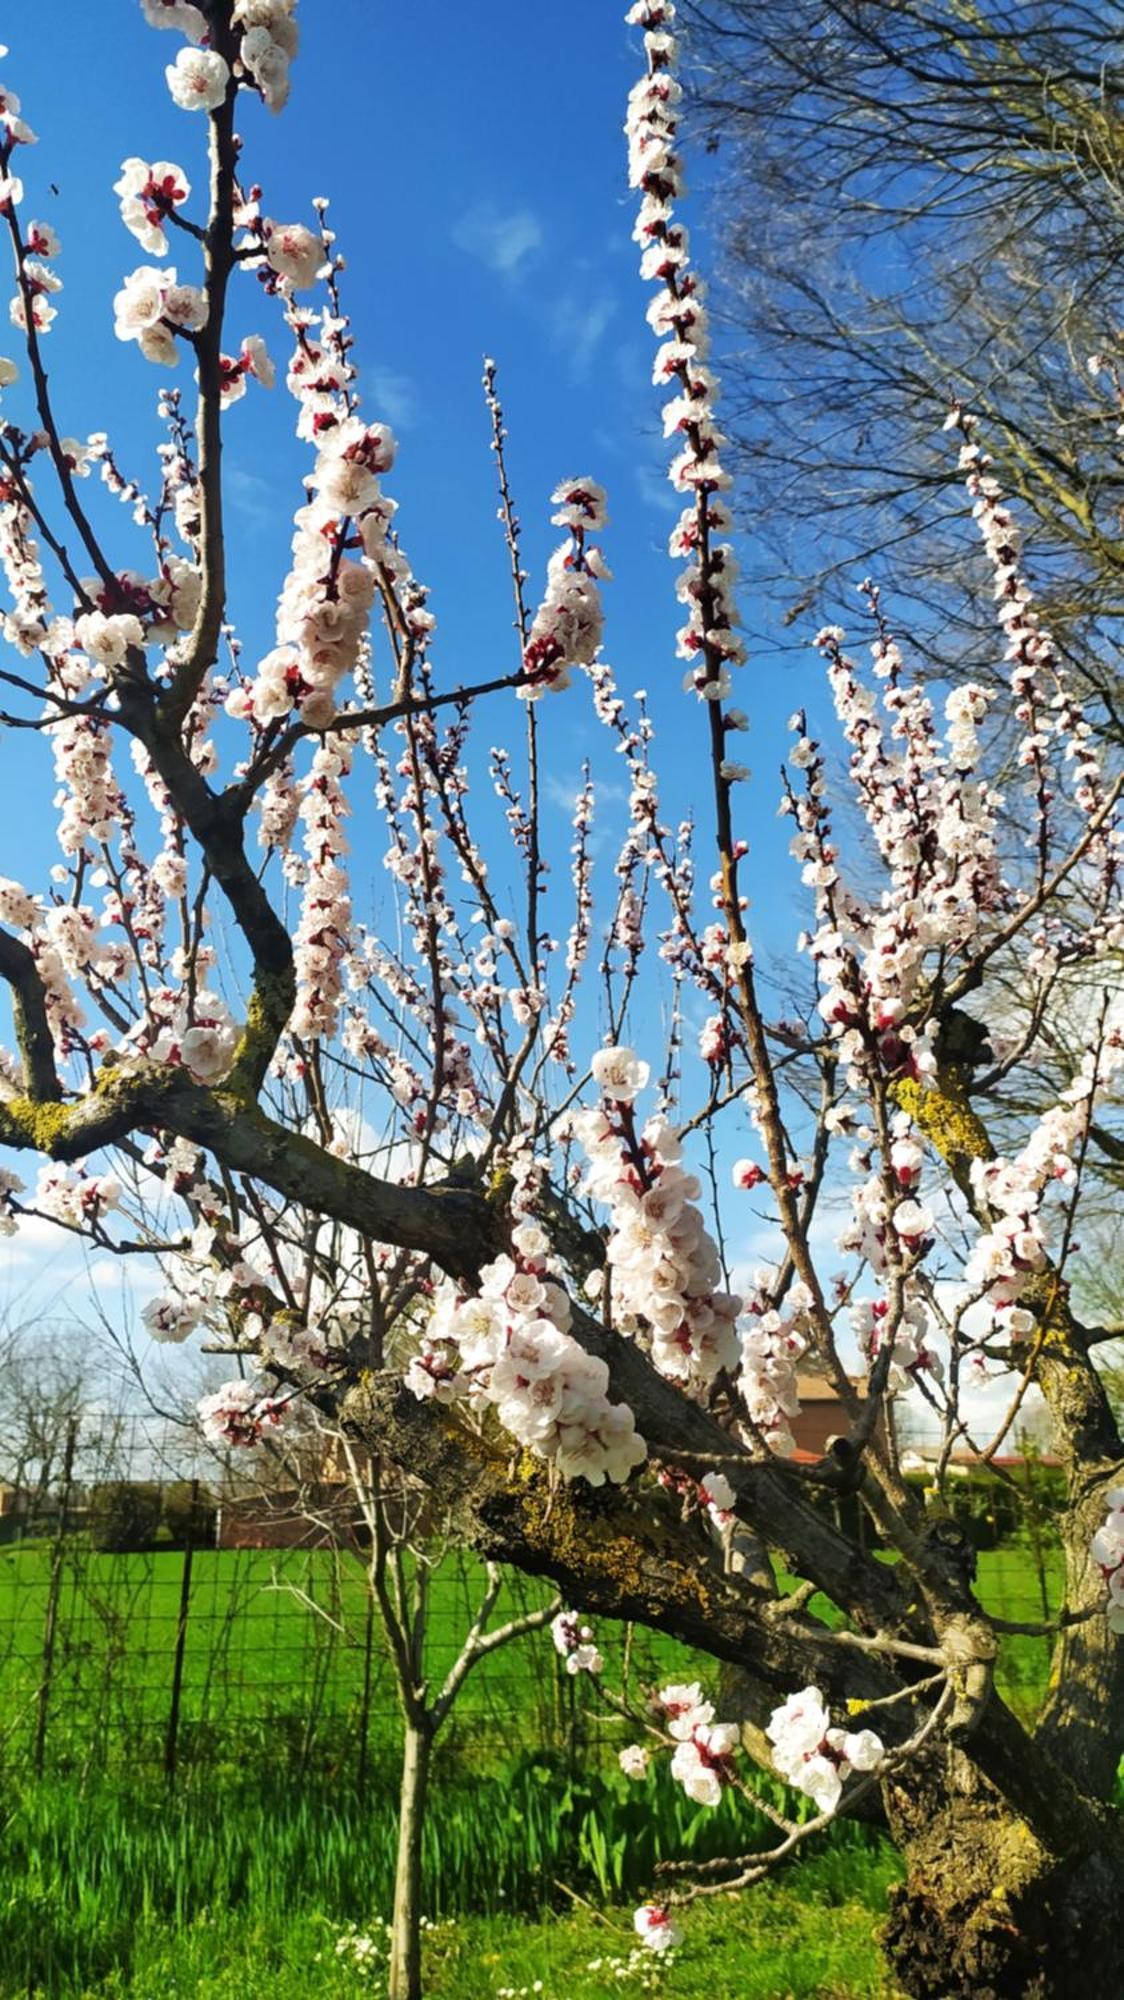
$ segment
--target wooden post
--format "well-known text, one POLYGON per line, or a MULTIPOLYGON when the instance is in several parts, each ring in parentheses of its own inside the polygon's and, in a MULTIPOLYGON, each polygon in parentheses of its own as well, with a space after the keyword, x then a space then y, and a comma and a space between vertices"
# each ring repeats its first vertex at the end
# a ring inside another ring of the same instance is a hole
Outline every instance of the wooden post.
POLYGON ((358 1732, 356 1778, 358 1795, 361 1800, 366 1796, 369 1768, 368 1750, 371 1707, 375 1616, 375 1596, 372 1582, 368 1576, 364 1646, 363 1680, 358 1732))
POLYGON ((38 1692, 34 1760, 35 1775, 40 1778, 43 1774, 47 1730, 54 1666, 58 1617, 75 1452, 79 1426, 77 1418, 72 1418, 68 1428, 64 1455, 63 1480, 58 1527, 53 1548, 44 1623, 42 1673, 38 1692))
POLYGON ((164 1776, 169 1787, 174 1786, 178 1755, 178 1743, 184 1662, 191 1596, 194 1544, 194 1529, 199 1500, 199 1481, 196 1476, 192 1481, 183 1559, 169 1711, 164 1750, 164 1776))

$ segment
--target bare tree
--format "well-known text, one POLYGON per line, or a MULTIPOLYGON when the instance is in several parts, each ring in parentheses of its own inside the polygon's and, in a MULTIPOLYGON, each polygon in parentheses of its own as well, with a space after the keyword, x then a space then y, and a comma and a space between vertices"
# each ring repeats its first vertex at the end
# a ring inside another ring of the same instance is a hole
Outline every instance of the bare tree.
POLYGON ((14 1489, 13 1502, 28 1533, 42 1532, 44 1522, 56 1514, 63 1467, 69 1456, 73 1478, 86 1484, 111 1474, 128 1420, 128 1398, 125 1386, 90 1331, 70 1321, 34 1318, 9 1321, 0 1336, 0 1478, 14 1489))
POLYGON ((1028 556, 1055 629, 1102 725, 1120 735, 1118 645, 1122 593, 1119 334, 1115 278, 1124 241, 1119 7, 1027 0, 789 0, 765 9, 747 0, 686 0, 696 111, 722 163, 718 196, 728 251, 726 299, 736 441, 757 492, 770 496, 753 521, 755 539, 771 544, 777 602, 796 625, 840 602, 865 564, 874 564, 936 667, 978 666, 976 600, 987 582, 964 534, 954 472, 938 435, 950 399, 970 397, 1005 485, 1028 509, 1028 556))
MULTIPOLYGON (((233 1490, 256 1518, 311 1548, 333 1549, 352 1571, 359 1564, 369 1618, 372 1614, 391 1672, 403 1726, 399 1791, 399 1827, 390 1933, 389 2000, 419 2000, 422 1993, 423 1846, 435 1744, 476 1666, 514 1643, 542 1632, 563 1609, 557 1595, 530 1607, 517 1603, 506 1618, 495 1616, 511 1593, 509 1574, 492 1561, 471 1565, 480 1578, 476 1601, 457 1636, 455 1656, 442 1672, 434 1669, 433 1587, 439 1571, 457 1552, 451 1521, 436 1510, 425 1486, 401 1466, 377 1457, 312 1411, 302 1430, 274 1441, 256 1475, 243 1471, 233 1490)), ((310 1615, 346 1634, 348 1587, 326 1604, 277 1569, 273 1586, 296 1595, 310 1615)), ((362 1730, 369 1728, 370 1686, 364 1687, 362 1730)), ((438 1642, 448 1646, 447 1617, 438 1642)))
POLYGON ((362 1513, 369 1540, 367 1580, 379 1612, 404 1720, 398 1835, 388 1991, 391 2000, 420 2000, 422 1991, 423 1835, 435 1742, 475 1666, 516 1641, 541 1631, 561 1610, 560 1598, 493 1623, 504 1589, 504 1572, 496 1563, 486 1562, 484 1585, 453 1662, 436 1682, 429 1662, 431 1579, 449 1544, 418 1516, 424 1501, 415 1487, 365 1459, 345 1437, 342 1443, 351 1486, 362 1513))

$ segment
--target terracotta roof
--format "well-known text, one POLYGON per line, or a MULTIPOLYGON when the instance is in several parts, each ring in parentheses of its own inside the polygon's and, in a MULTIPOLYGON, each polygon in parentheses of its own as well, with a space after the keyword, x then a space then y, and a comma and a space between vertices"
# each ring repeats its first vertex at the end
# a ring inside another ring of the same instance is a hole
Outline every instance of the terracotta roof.
MULTIPOLYGON (((911 1454, 925 1461, 926 1466, 935 1466, 940 1455, 940 1446, 926 1442, 904 1446, 902 1454, 903 1459, 911 1454)), ((984 1464, 981 1454, 959 1446, 950 1456, 950 1464, 963 1469, 971 1469, 984 1464)), ((1001 1470, 1020 1467, 1028 1463, 1026 1455, 1018 1451, 993 1457, 986 1463, 1001 1470)), ((1031 1462, 1051 1469, 1058 1468, 1062 1462, 1058 1456, 1050 1453, 1035 1453, 1031 1462)))
MULTIPOLYGON (((822 1402, 837 1403, 839 1399, 832 1385, 822 1376, 809 1373, 798 1375, 796 1385, 798 1397, 802 1404, 810 1402, 822 1402)), ((861 1393, 865 1386, 865 1378, 849 1378, 854 1389, 861 1393)))

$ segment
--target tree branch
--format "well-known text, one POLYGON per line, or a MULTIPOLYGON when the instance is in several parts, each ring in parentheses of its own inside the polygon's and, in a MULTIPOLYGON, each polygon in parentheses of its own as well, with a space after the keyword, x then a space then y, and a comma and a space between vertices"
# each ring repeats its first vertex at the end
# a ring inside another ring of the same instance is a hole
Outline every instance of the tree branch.
POLYGON ((54 1104, 61 1099, 62 1091, 55 1064, 54 1047, 46 1006, 45 990, 32 952, 26 945, 6 932, 0 932, 0 975, 12 990, 16 1036, 21 1055, 25 1087, 32 1098, 54 1104))

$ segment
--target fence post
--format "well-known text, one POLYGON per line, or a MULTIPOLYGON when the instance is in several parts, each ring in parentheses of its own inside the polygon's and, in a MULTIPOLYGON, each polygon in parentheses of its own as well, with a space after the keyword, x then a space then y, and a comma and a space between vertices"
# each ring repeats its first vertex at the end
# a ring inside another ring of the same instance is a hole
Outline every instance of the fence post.
POLYGON ((36 1778, 42 1778, 53 1675, 58 1616, 74 1461, 79 1426, 78 1419, 72 1418, 68 1427, 64 1456, 63 1475, 59 1520, 52 1556, 44 1623, 42 1671, 38 1694, 34 1760, 36 1778))
POLYGON ((191 1502, 188 1512, 183 1559, 169 1711, 164 1750, 164 1775, 170 1788, 174 1783, 176 1774, 183 1674, 191 1596, 194 1543, 194 1529, 199 1501, 199 1481, 197 1477, 191 1482, 191 1502))
POLYGON ((362 1693, 358 1732, 356 1777, 358 1797, 362 1800, 366 1795, 368 1776, 368 1754, 372 1688, 373 1655, 375 1624, 375 1595, 369 1573, 367 1579, 362 1693))

